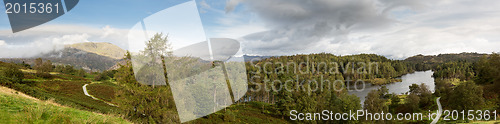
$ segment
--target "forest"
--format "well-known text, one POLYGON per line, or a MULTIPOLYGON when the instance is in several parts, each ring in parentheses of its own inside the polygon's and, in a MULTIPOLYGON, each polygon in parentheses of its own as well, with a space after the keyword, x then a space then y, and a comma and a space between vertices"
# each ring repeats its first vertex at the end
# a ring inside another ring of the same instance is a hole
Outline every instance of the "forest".
MULTIPOLYGON (((231 107, 221 96, 228 95, 223 92, 216 92, 219 86, 215 86, 213 94, 203 94, 212 99, 205 100, 214 103, 194 103, 196 107, 205 109, 191 112, 194 114, 206 111, 214 111, 214 113, 187 123, 219 123, 230 122, 241 123, 245 122, 266 123, 297 123, 290 120, 290 111, 294 110, 306 113, 320 112, 326 110, 339 113, 360 110, 371 112, 409 113, 418 112, 426 112, 437 109, 436 98, 440 98, 444 109, 467 110, 499 110, 500 98, 500 58, 498 54, 487 54, 467 53, 430 56, 419 55, 403 60, 392 60, 376 54, 365 54, 342 56, 325 53, 285 56, 256 59, 245 62, 248 90, 241 99, 236 99, 231 107), (433 70, 436 87, 434 93, 425 85, 416 83, 409 87, 410 91, 406 94, 390 94, 384 84, 401 82, 401 75, 424 70, 433 70), (356 95, 350 95, 345 87, 352 83, 369 83, 375 85, 382 85, 381 89, 370 91, 363 104, 356 95), (217 111, 211 104, 221 105, 224 109, 217 111), (319 86, 326 89, 317 90, 319 86)), ((43 100, 53 99, 60 104, 79 109, 120 116, 132 122, 139 123, 179 123, 178 110, 174 101, 172 85, 167 81, 174 81, 176 77, 168 77, 167 70, 152 70, 164 72, 162 76, 167 79, 162 85, 149 84, 136 80, 131 60, 131 55, 128 51, 122 60, 127 61, 117 69, 99 72, 87 72, 69 65, 53 65, 50 60, 37 59, 34 65, 22 63, 10 63, 0 62, 0 84, 43 100), (81 93, 81 87, 85 84, 90 84, 91 92, 100 99, 118 105, 113 107, 96 100, 91 99, 81 93)), ((213 68, 221 66, 215 63, 209 63, 192 58, 175 59, 190 62, 192 67, 213 68)), ((352 120, 330 121, 313 120, 311 121, 299 121, 299 123, 373 123, 372 120, 352 120)), ((184 66, 177 66, 166 53, 157 60, 165 66, 174 66, 180 69, 184 66)), ((428 123, 428 120, 386 120, 377 122, 390 123, 428 123)), ((166 36, 157 35, 146 44, 163 44, 168 41, 166 36)), ((193 88, 190 92, 196 94, 198 88, 211 87, 210 83, 193 88)), ((470 122, 469 120, 457 121, 452 122, 470 122)), ((156 48, 151 45, 150 49, 156 48)))

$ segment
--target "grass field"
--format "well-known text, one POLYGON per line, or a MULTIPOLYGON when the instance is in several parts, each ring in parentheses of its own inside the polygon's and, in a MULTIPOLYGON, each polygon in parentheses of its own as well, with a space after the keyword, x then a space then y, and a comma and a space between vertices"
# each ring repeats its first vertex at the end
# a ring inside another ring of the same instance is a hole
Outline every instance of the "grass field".
MULTIPOLYGON (((23 69, 24 77, 22 84, 13 84, 9 86, 14 89, 20 91, 29 95, 37 98, 43 100, 53 99, 57 103, 79 109, 93 111, 101 113, 115 113, 120 110, 115 107, 109 105, 101 101, 95 100, 83 94, 82 86, 91 82, 90 80, 80 77, 67 74, 57 73, 51 73, 51 78, 47 79, 37 77, 33 70, 27 69, 23 69)), ((108 100, 113 97, 104 97, 108 100)), ((101 90, 94 90, 97 91, 103 91, 101 90)))
POLYGON ((287 123, 291 123, 283 118, 279 115, 272 112, 274 108, 272 105, 266 103, 260 102, 249 102, 247 103, 240 103, 232 105, 224 110, 224 109, 217 112, 201 118, 189 122, 187 123, 192 123, 196 124, 201 123, 205 124, 218 123, 250 123, 248 122, 255 123, 271 123, 276 124, 287 123))
POLYGON ((98 123, 131 123, 123 119, 115 116, 90 112, 76 109, 59 105, 50 101, 41 101, 18 92, 13 90, 10 90, 4 87, 0 87, 0 123, 62 123, 75 124, 98 123))
POLYGON ((109 82, 103 82, 101 83, 93 83, 87 86, 87 91, 88 89, 89 94, 93 95, 93 96, 108 102, 112 102, 112 98, 113 100, 115 97, 115 91, 117 87, 117 85, 109 82))

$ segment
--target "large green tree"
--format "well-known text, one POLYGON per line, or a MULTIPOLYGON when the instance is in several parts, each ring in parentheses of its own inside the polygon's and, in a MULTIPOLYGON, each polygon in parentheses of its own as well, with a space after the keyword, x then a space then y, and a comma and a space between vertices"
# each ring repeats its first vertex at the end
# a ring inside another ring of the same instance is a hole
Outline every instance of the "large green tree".
POLYGON ((383 92, 382 94, 380 90, 371 90, 366 97, 365 101, 364 102, 364 107, 368 112, 373 113, 379 113, 383 111, 386 112, 388 112, 388 107, 386 104, 387 100, 385 98, 384 100, 383 92))
POLYGON ((465 110, 477 110, 482 108, 485 102, 483 96, 483 91, 481 87, 477 85, 472 81, 468 81, 455 87, 449 96, 449 105, 451 109, 460 110, 458 111, 465 110))
MULTIPOLYGON (((116 79, 120 87, 117 92, 115 101, 123 110, 126 117, 132 120, 136 120, 137 122, 160 123, 179 123, 179 120, 170 86, 166 85, 160 86, 155 86, 161 84, 165 84, 168 82, 153 82, 153 84, 148 84, 137 80, 131 60, 132 60, 130 52, 126 52, 125 58, 126 64, 121 66, 116 72, 114 76, 116 79)), ((146 48, 141 52, 139 56, 133 56, 136 57, 150 58, 148 60, 139 71, 140 74, 145 74, 138 77, 140 78, 155 79, 163 77, 166 77, 164 67, 165 67, 163 59, 170 53, 167 51, 169 48, 167 37, 162 34, 156 34, 150 40, 146 41, 146 48), (160 72, 159 74, 155 72, 160 72)), ((140 81, 146 81, 145 79, 140 81)))
POLYGON ((116 79, 120 87, 116 94, 116 99, 112 100, 115 102, 123 109, 123 114, 129 119, 133 120, 137 122, 162 123, 179 123, 177 113, 175 109, 175 105, 169 86, 161 86, 154 88, 150 87, 152 86, 142 84, 136 81, 135 78, 131 62, 129 61, 131 57, 127 54, 125 60, 127 61, 126 64, 117 69, 117 71, 114 76, 116 79))

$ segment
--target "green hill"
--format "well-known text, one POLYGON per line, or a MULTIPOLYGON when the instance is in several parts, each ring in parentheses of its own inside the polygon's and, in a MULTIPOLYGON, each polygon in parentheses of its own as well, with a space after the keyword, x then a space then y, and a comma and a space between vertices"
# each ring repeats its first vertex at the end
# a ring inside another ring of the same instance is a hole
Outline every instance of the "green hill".
POLYGON ((248 102, 246 103, 242 103, 234 104, 225 109, 221 110, 217 112, 201 118, 192 121, 186 122, 189 123, 199 124, 224 123, 272 123, 276 124, 289 123, 293 122, 285 119, 289 117, 282 118, 279 114, 275 112, 276 106, 267 103, 261 102, 248 102))
POLYGON ((109 115, 100 114, 76 109, 59 105, 54 103, 50 101, 41 101, 18 92, 4 87, 0 87, 0 123, 69 123, 73 124, 100 123, 131 123, 121 118, 109 115))
POLYGON ((464 52, 465 53, 453 54, 449 54, 429 55, 418 55, 407 58, 404 61, 409 63, 414 66, 414 68, 418 71, 423 71, 432 69, 435 66, 449 62, 455 61, 474 62, 478 61, 481 57, 486 56, 489 54, 472 53, 468 53, 464 52))

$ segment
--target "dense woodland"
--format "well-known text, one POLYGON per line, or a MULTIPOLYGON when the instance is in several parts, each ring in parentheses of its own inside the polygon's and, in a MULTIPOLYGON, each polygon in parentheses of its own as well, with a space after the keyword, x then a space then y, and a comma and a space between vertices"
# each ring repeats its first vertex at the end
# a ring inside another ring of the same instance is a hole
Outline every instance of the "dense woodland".
MULTIPOLYGON (((423 112, 436 109, 435 101, 438 96, 445 109, 470 110, 498 110, 500 101, 499 95, 500 81, 500 58, 498 54, 481 54, 469 53, 428 56, 419 55, 403 60, 391 60, 379 55, 371 54, 365 54, 345 56, 338 56, 327 53, 285 56, 251 60, 245 63, 248 86, 248 91, 243 98, 236 100, 237 104, 189 123, 238 122, 244 121, 261 122, 280 120, 276 123, 286 123, 289 118, 290 110, 313 113, 328 110, 335 112, 346 112, 364 109, 370 112, 423 112), (380 85, 388 83, 399 82, 398 77, 416 71, 433 70, 436 86, 434 94, 426 85, 415 84, 409 87, 410 91, 408 94, 388 94, 388 89, 384 87, 370 92, 364 103, 360 103, 360 99, 356 96, 347 94, 346 85, 359 81, 380 85), (292 91, 284 90, 276 90, 276 87, 286 88, 298 88, 292 91), (317 87, 323 87, 323 90, 313 90, 317 87), (321 82, 325 80, 331 81, 329 83, 321 82), (294 83, 283 83, 291 80, 294 83), (331 83, 338 80, 342 83, 331 83), (248 118, 243 121, 237 118, 248 118), (258 118, 248 119, 253 116, 258 118), (267 120, 263 120, 265 116, 267 120)), ((131 62, 131 56, 128 52, 123 59, 126 63, 116 70, 89 73, 69 65, 59 65, 55 66, 48 60, 37 59, 33 65, 22 63, 8 63, 0 62, 0 84, 26 93, 41 99, 56 98, 56 102, 76 108, 104 113, 117 114, 133 122, 150 123, 166 123, 179 122, 177 111, 170 86, 167 82, 162 86, 146 85, 136 80, 131 62), (62 86, 74 84, 75 89, 81 90, 82 84, 98 82, 96 87, 108 88, 110 92, 96 90, 96 93, 108 94, 100 97, 109 102, 116 104, 120 107, 111 107, 103 103, 90 104, 97 101, 80 101, 73 99, 60 89, 51 89, 50 86, 62 86)), ((372 123, 362 120, 328 122, 318 121, 300 121, 304 123, 372 123)), ((160 36, 156 39, 152 39, 148 42, 151 46, 157 42, 167 42, 166 37, 160 36)), ((213 102, 220 103, 216 95, 225 95, 220 92, 214 92, 213 102)), ((161 56, 162 63, 169 61, 167 56, 161 56)), ((382 121, 389 123, 403 123, 401 122, 382 121)), ((200 103, 198 107, 203 107, 204 103, 200 103)), ((164 76, 169 80, 165 70, 164 76)), ((212 63, 212 67, 219 66, 212 63)), ((201 61, 194 61, 206 64, 201 61)))

